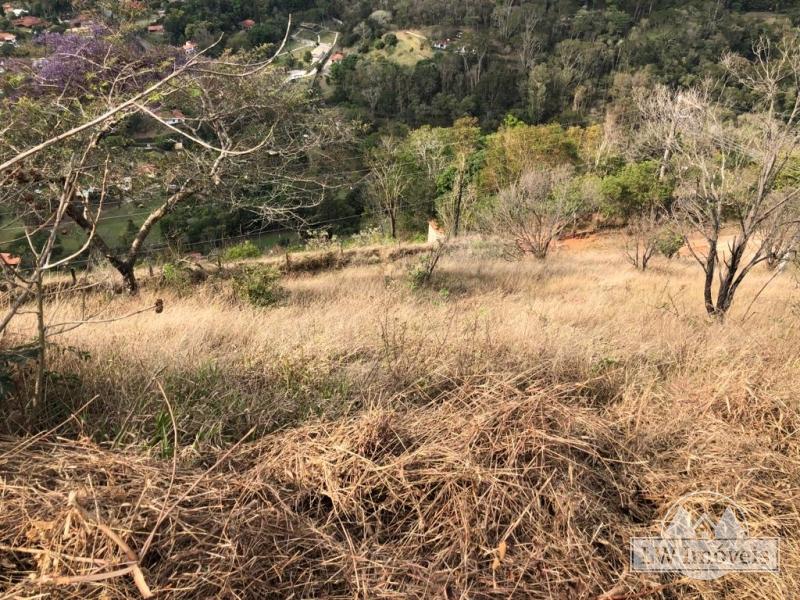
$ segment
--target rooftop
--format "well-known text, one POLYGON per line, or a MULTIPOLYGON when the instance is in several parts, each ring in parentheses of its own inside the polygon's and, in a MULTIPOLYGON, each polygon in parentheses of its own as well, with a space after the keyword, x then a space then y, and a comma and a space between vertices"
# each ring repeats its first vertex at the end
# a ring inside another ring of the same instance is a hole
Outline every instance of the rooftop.
POLYGON ((20 257, 14 255, 9 253, 0 252, 0 264, 8 266, 19 266, 21 261, 20 257))
POLYGON ((48 23, 41 18, 34 16, 26 16, 21 18, 17 19, 12 22, 16 27, 31 28, 44 26, 48 23))

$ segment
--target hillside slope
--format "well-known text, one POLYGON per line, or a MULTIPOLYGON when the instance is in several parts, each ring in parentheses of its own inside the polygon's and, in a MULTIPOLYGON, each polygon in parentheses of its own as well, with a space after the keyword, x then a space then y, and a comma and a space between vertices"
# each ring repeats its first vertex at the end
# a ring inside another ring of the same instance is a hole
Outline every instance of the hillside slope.
MULTIPOLYGON (((86 326, 64 335, 61 344, 86 349, 88 357, 65 351, 52 368, 69 376, 51 383, 53 404, 70 411, 92 401, 56 431, 96 437, 64 446, 51 437, 0 441, 0 559, 6 567, 0 583, 9 594, 33 594, 39 582, 63 597, 125 598, 140 595, 129 571, 88 585, 88 574, 126 561, 125 551, 97 522, 109 527, 138 555, 144 582, 161 597, 462 598, 791 598, 800 587, 800 522, 798 418, 795 383, 800 379, 800 332, 796 325, 795 284, 789 272, 778 278, 745 319, 749 302, 770 275, 765 270, 754 274, 726 325, 708 321, 703 313, 700 272, 689 258, 660 262, 644 275, 626 266, 612 237, 574 247, 566 245, 545 262, 509 263, 492 257, 492 246, 476 243, 446 259, 431 289, 411 291, 406 280, 409 263, 364 265, 316 275, 294 275, 283 282, 291 294, 283 305, 265 311, 234 301, 225 282, 212 282, 191 291, 147 290, 138 298, 117 297, 105 314, 124 315, 165 297, 166 312, 141 314, 98 330, 86 326), (714 582, 631 574, 628 562, 629 537, 654 535, 673 501, 697 489, 730 495, 747 511, 751 535, 781 537, 781 575, 732 574, 714 582)), ((66 322, 82 309, 77 300, 56 307, 66 322)), ((68 413, 51 414, 53 425, 68 413)))

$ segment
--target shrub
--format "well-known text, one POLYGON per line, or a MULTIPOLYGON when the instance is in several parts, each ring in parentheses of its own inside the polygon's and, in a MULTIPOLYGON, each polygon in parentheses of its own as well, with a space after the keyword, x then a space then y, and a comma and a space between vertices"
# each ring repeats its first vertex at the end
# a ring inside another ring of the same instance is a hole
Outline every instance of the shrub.
POLYGON ((382 40, 377 40, 375 44, 375 48, 378 50, 380 50, 384 49, 386 45, 384 41, 382 40))
POLYGON ((111 148, 126 148, 130 146, 134 141, 124 135, 114 134, 105 137, 102 142, 104 146, 111 148))
POLYGON ((571 167, 565 165, 560 167, 526 171, 518 181, 500 191, 485 217, 488 231, 504 239, 508 257, 520 258, 528 254, 542 260, 547 256, 552 244, 567 227, 589 210, 583 193, 575 184, 571 167))
POLYGON ((425 286, 428 280, 428 270, 426 261, 420 260, 411 266, 408 273, 409 285, 412 290, 417 290, 425 286))
POLYGON ((410 287, 413 291, 421 289, 430 283, 434 272, 441 258, 447 250, 447 244, 439 242, 431 252, 421 255, 415 264, 413 264, 408 273, 410 287))
POLYGON ((273 268, 266 265, 248 265, 234 275, 233 282, 234 294, 240 299, 258 307, 267 307, 276 305, 287 296, 287 291, 279 284, 280 274, 273 268))
POLYGON ((368 246, 381 244, 384 240, 384 236, 381 228, 376 226, 360 231, 357 233, 352 235, 350 239, 351 243, 355 246, 368 246))
POLYGON ((397 36, 393 33, 389 33, 384 37, 384 41, 386 45, 390 47, 394 47, 398 44, 398 40, 397 36))
POLYGON ((679 233, 669 228, 664 228, 659 234, 656 240, 656 248, 660 254, 669 259, 673 258, 684 245, 684 237, 679 233))
POLYGON ((672 187, 669 182, 662 181, 659 176, 659 164, 655 161, 646 161, 639 163, 631 163, 622 168, 618 173, 606 177, 602 180, 600 188, 603 202, 603 211, 607 217, 620 217, 626 220, 637 214, 645 213, 653 207, 668 209, 672 192, 672 187))
POLYGON ((250 258, 255 258, 261 256, 262 252, 252 241, 247 240, 239 244, 226 248, 223 253, 223 260, 228 261, 240 260, 250 258))
POLYGON ((317 230, 310 230, 307 234, 306 247, 310 250, 329 250, 338 243, 338 239, 336 235, 331 235, 329 231, 322 229, 317 230))
POLYGON ((178 263, 170 263, 163 264, 162 269, 161 286, 173 289, 181 294, 187 290, 191 283, 191 276, 188 270, 185 266, 178 263))
POLYGON ((158 148, 165 151, 169 151, 174 149, 176 142, 175 138, 165 135, 156 137, 153 141, 153 145, 158 148))

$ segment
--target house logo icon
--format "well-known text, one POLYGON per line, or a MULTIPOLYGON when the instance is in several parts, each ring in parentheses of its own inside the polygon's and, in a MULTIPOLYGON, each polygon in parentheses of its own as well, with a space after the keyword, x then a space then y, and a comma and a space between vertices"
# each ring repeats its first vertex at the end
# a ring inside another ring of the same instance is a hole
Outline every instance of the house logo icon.
POLYGON ((687 577, 703 580, 711 580, 719 578, 730 572, 779 572, 779 538, 750 537, 745 512, 729 498, 713 492, 696 492, 683 497, 672 505, 662 523, 661 536, 649 538, 632 538, 630 545, 632 570, 642 572, 680 573, 687 577))

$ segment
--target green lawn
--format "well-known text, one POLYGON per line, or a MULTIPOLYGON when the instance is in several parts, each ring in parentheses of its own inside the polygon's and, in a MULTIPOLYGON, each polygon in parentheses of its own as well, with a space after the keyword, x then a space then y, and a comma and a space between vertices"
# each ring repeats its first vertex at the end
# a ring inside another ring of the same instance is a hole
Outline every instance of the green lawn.
POLYGON ((326 30, 320 33, 320 41, 323 43, 332 44, 336 38, 336 32, 326 30))
MULTIPOLYGON (((154 209, 155 205, 140 208, 131 203, 106 209, 103 214, 102 220, 99 226, 99 231, 104 240, 112 246, 117 245, 125 232, 129 219, 137 226, 140 226, 146 217, 149 209, 154 209)), ((293 246, 299 246, 303 241, 294 230, 266 232, 247 237, 264 252, 287 241, 293 246)), ((67 220, 60 229, 63 233, 59 234, 59 240, 64 250, 65 255, 79 250, 86 240, 85 233, 71 221, 67 220)), ((8 249, 10 243, 24 237, 24 233, 21 227, 15 224, 4 225, 0 224, 0 252, 8 249)), ((160 229, 157 225, 151 232, 147 239, 146 246, 157 246, 165 243, 160 229)), ((240 243, 247 238, 231 240, 231 244, 240 243)), ((201 248, 188 248, 186 252, 198 250, 201 248)))
MULTIPOLYGON (((134 203, 124 203, 120 206, 108 207, 104 210, 98 228, 99 233, 108 244, 115 245, 125 231, 129 220, 133 221, 136 226, 141 225, 146 217, 149 209, 153 209, 154 205, 140 208, 134 203)), ((85 243, 86 237, 82 230, 70 220, 66 219, 60 230, 59 240, 66 254, 76 251, 85 243)), ((4 248, 24 237, 24 232, 20 224, 8 222, 0 225, 0 248, 4 248)), ((163 241, 159 228, 155 227, 148 238, 148 244, 157 244, 163 241)))

